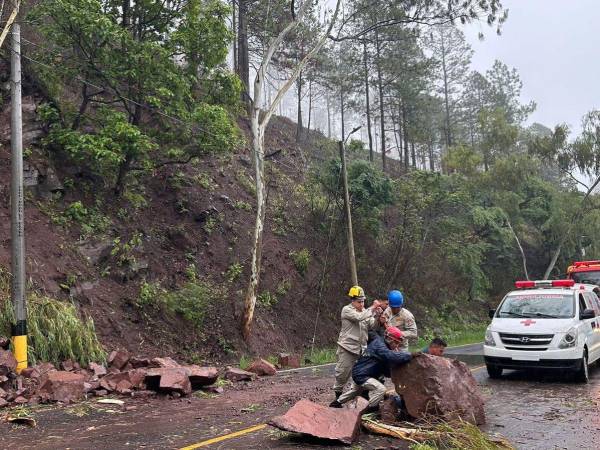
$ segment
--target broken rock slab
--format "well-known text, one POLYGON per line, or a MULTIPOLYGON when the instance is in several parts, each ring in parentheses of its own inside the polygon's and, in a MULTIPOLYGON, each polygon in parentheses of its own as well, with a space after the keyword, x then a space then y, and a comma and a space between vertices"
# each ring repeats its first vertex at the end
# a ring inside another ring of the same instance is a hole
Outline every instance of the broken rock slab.
POLYGON ((191 384, 193 389, 211 385, 217 381, 218 377, 218 369, 215 367, 202 367, 195 365, 191 365, 182 367, 187 371, 189 380, 191 384))
POLYGON ((358 437, 363 409, 361 408, 331 408, 303 399, 296 403, 287 413, 282 416, 278 416, 270 420, 269 424, 281 430, 309 435, 318 438, 338 441, 348 445, 353 443, 358 437))
POLYGON ((93 372, 95 377, 101 377, 107 374, 107 369, 102 365, 98 364, 92 361, 89 365, 89 369, 93 372))
POLYGON ((43 400, 69 403, 81 399, 84 394, 84 385, 85 377, 81 374, 63 371, 52 371, 44 374, 38 393, 43 400))
POLYGON ((246 371, 238 368, 228 367, 224 374, 224 378, 232 382, 247 381, 253 380, 256 376, 256 374, 251 372, 246 371))
POLYGON ((170 357, 158 357, 152 359, 150 365, 151 367, 164 368, 178 368, 182 366, 170 357))
POLYGON ((277 370, 275 366, 269 362, 263 359, 255 359, 246 370, 249 372, 255 373, 260 376, 272 376, 276 374, 277 370))
POLYGON ((130 356, 126 351, 122 350, 114 350, 109 354, 108 361, 109 366, 117 369, 122 370, 128 362, 130 358, 130 356))
POLYGON ((185 395, 190 394, 192 390, 191 384, 188 375, 188 371, 182 367, 178 367, 176 368, 153 368, 147 370, 145 378, 146 386, 151 390, 167 392, 176 392, 185 395))
POLYGON ((144 381, 146 377, 146 370, 142 369, 133 369, 128 371, 109 374, 100 379, 100 387, 110 392, 117 392, 123 394, 128 394, 133 389, 144 389, 144 381))
POLYGON ((417 419, 434 416, 449 421, 460 419, 475 424, 480 425, 485 423, 484 401, 476 382, 471 372, 466 364, 457 360, 425 354, 415 358, 409 363, 396 368, 392 371, 392 377, 397 393, 403 397, 408 413, 413 417, 417 419))

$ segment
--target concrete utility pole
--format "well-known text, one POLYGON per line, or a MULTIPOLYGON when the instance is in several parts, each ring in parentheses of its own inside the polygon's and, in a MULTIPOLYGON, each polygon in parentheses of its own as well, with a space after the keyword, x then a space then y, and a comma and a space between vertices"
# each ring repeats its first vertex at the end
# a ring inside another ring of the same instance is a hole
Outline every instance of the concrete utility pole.
POLYGON ((344 143, 343 141, 339 141, 339 149, 342 168, 341 166, 344 192, 344 201, 347 219, 348 248, 352 282, 353 285, 358 285, 356 262, 354 248, 353 234, 351 212, 350 201, 349 196, 348 183, 346 163, 344 143))
POLYGON ((25 295, 25 280, 24 207, 23 180, 22 116, 21 91, 20 24, 12 24, 11 80, 11 148, 12 152, 11 191, 11 227, 12 273, 11 296, 14 310, 15 320, 12 331, 13 349, 17 364, 17 374, 27 367, 27 333, 25 295))

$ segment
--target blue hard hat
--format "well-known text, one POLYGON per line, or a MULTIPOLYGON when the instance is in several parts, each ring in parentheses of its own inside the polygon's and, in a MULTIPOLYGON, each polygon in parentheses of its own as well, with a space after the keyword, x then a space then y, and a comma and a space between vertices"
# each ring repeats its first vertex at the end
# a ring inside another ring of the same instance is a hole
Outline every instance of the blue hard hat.
POLYGON ((397 290, 393 290, 389 292, 387 297, 389 302, 389 306, 392 307, 402 307, 404 302, 402 293, 397 290))

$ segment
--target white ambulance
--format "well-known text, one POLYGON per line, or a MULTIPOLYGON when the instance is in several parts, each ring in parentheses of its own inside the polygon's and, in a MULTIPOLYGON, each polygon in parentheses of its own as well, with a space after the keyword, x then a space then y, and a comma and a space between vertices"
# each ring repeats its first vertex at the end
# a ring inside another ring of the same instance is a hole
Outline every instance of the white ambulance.
POLYGON ((577 283, 573 280, 545 280, 543 281, 519 281, 515 283, 516 290, 509 292, 503 299, 496 310, 490 310, 491 323, 486 332, 484 346, 484 358, 488 373, 491 378, 501 377, 503 369, 554 369, 573 372, 579 381, 588 382, 588 366, 600 358, 600 288, 595 285, 577 283))

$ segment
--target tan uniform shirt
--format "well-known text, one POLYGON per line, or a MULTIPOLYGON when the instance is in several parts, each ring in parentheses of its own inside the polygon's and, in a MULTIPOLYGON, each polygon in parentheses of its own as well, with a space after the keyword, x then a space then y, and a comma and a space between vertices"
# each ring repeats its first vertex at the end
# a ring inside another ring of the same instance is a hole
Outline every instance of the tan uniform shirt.
POLYGON ((375 320, 370 309, 364 309, 361 313, 351 304, 344 306, 341 312, 341 318, 342 324, 337 344, 346 350, 354 354, 359 355, 366 349, 369 329, 372 327, 375 320))
POLYGON ((384 313, 388 317, 387 324, 398 328, 403 332, 406 338, 402 348, 406 349, 410 343, 416 343, 418 338, 418 333, 416 323, 413 314, 403 307, 395 316, 389 306, 384 313))

